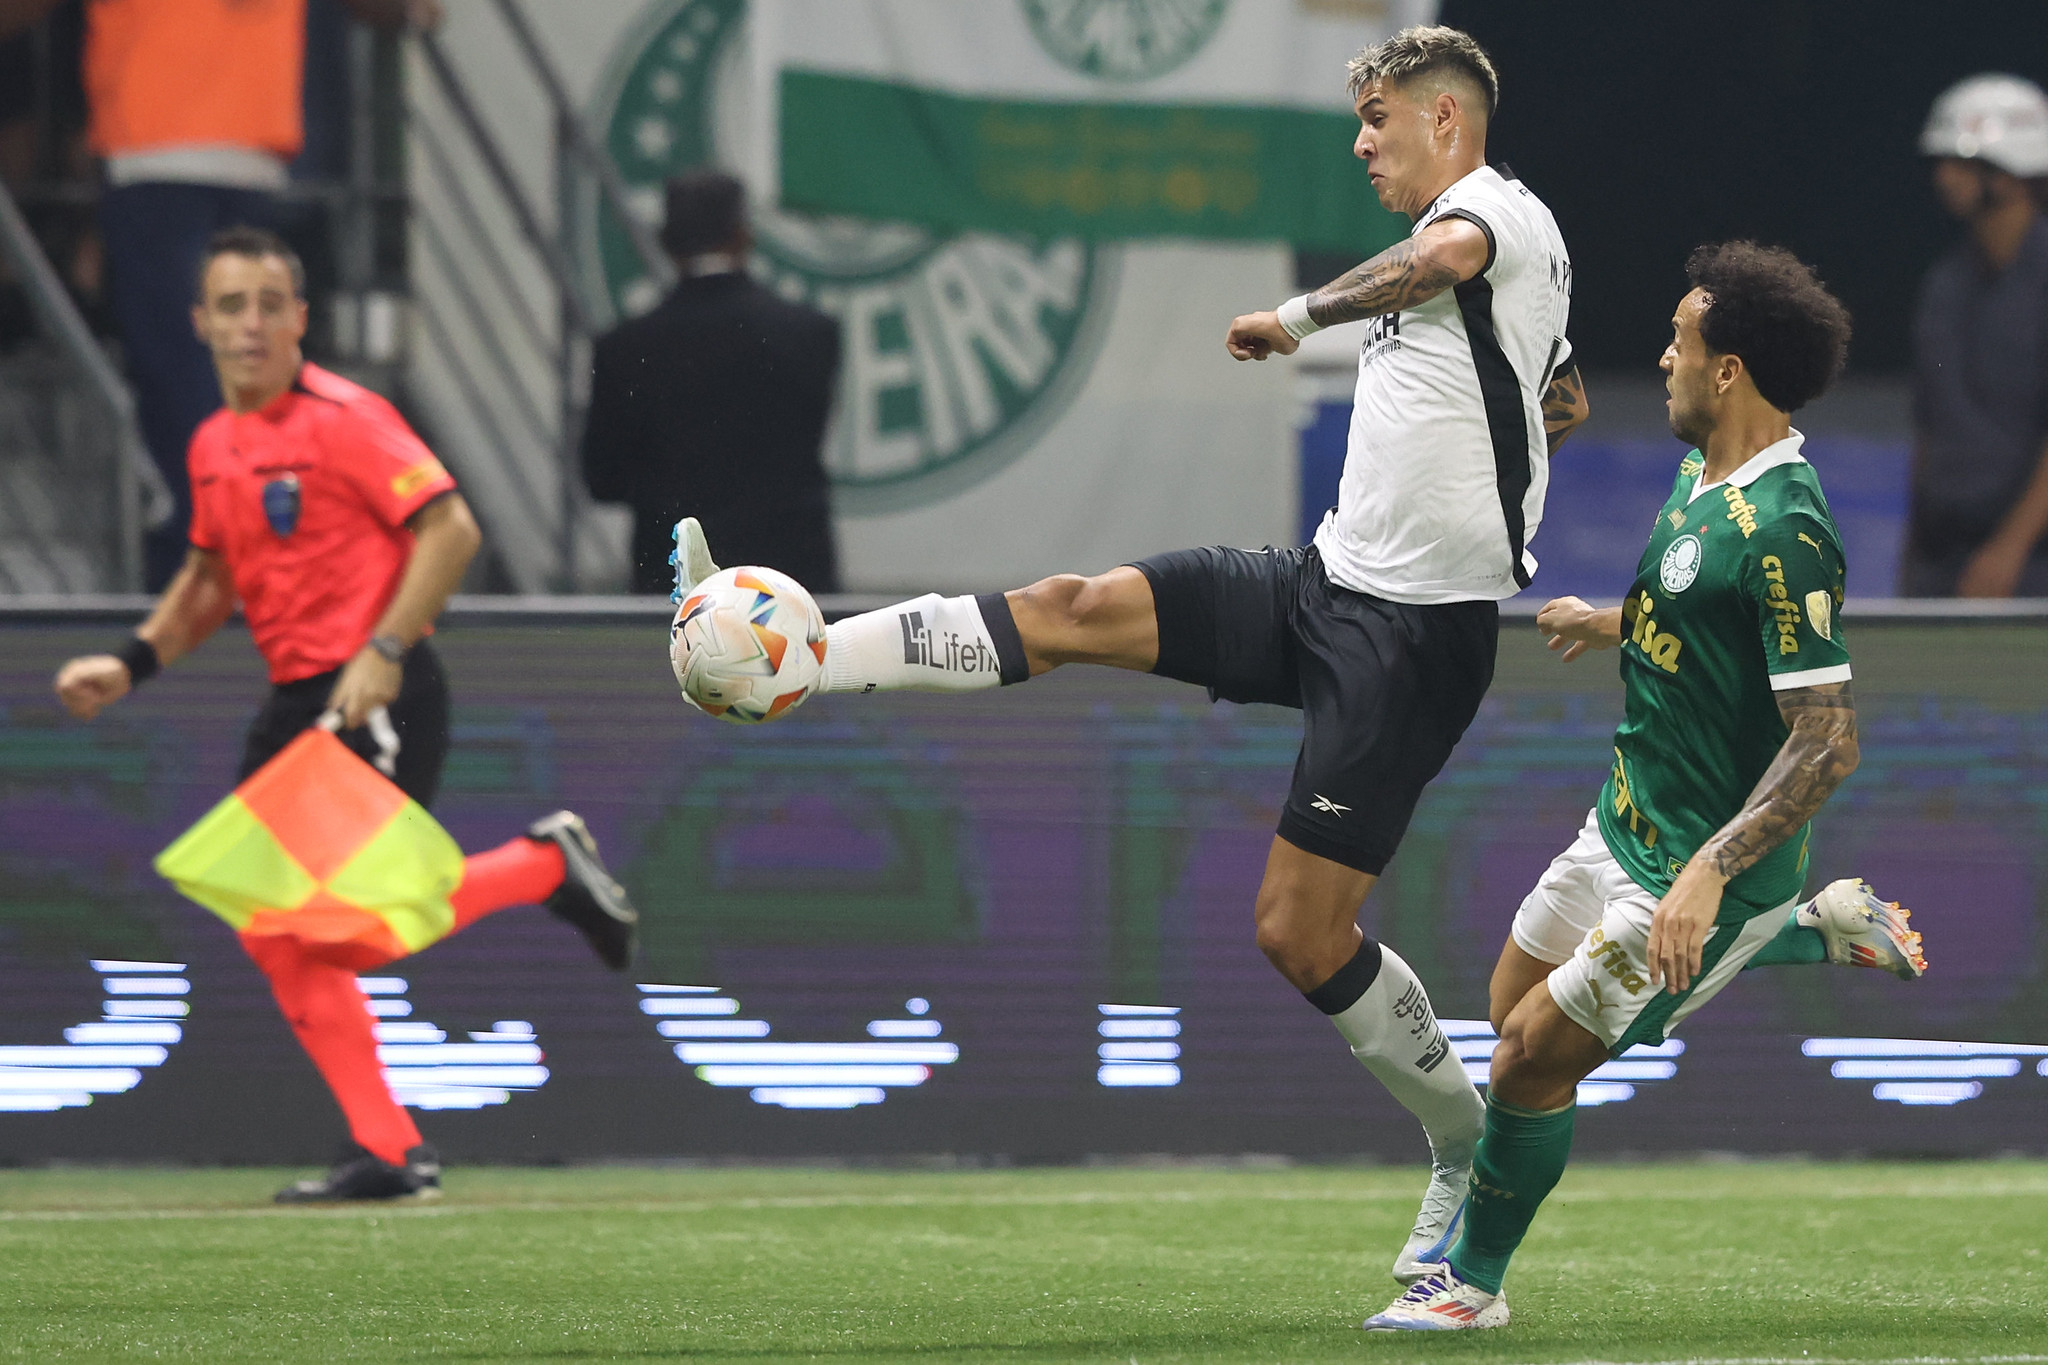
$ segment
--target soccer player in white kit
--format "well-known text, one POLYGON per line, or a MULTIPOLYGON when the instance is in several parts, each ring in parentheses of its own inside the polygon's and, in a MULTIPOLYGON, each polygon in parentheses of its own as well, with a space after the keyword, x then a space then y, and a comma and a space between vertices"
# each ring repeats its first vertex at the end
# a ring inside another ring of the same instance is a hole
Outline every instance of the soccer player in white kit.
MULTIPOLYGON (((1018 683, 1067 663, 1092 663, 1160 674, 1206 687, 1214 698, 1294 706, 1305 713, 1305 738, 1254 909, 1258 944, 1278 970, 1335 1024, 1357 1058, 1421 1121, 1433 1150, 1433 1174, 1420 1217, 1393 1270, 1404 1283, 1421 1276, 1454 1234, 1485 1112, 1414 974, 1396 953, 1362 934, 1357 913, 1400 841, 1422 789, 1438 772, 1475 714, 1494 672, 1499 603, 1529 583, 1551 452, 1587 412, 1566 334, 1572 265, 1550 211, 1507 171, 1486 165, 1485 138, 1499 95, 1493 62, 1466 33, 1418 26, 1362 51, 1350 63, 1350 89, 1362 125, 1355 144, 1382 204, 1415 220, 1411 236, 1318 291, 1232 321, 1225 344, 1240 361, 1290 353, 1317 328, 1367 318, 1340 499, 1308 547, 1254 551, 1219 546, 1168 553, 1089 577, 1063 574, 1006 594, 919 598, 829 626, 824 691, 964 690, 1018 683)), ((717 571, 696 521, 677 526, 679 590, 717 571)))

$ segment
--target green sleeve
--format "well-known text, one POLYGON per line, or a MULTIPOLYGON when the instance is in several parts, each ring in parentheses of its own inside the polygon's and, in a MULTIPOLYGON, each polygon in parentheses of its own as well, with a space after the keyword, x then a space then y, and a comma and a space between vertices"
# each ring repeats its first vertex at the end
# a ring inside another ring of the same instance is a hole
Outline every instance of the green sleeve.
POLYGON ((1838 617, 1844 589, 1845 563, 1838 535, 1830 522, 1802 513, 1773 518, 1757 528, 1745 555, 1745 586, 1756 605, 1761 643, 1775 690, 1850 680, 1850 657, 1838 617))

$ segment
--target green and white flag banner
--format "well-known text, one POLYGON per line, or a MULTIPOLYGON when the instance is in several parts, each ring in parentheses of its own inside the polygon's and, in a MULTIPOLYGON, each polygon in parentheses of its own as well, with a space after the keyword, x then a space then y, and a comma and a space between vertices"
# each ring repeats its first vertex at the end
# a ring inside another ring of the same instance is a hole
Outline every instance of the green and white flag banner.
POLYGON ((1177 237, 1271 240, 1368 254, 1403 234, 1406 225, 1381 210, 1349 150, 1356 126, 1345 91, 1345 62, 1361 46, 1434 14, 1434 0, 919 0, 760 0, 756 78, 776 96, 758 107, 756 184, 776 187, 789 208, 913 220, 931 227, 1106 239, 1177 237))
MULTIPOLYGON (((1120 110, 1150 116, 1242 110, 1321 120, 1348 180, 1364 187, 1344 106, 1343 61, 1360 44, 1429 15, 1412 0, 1093 0, 1086 5, 1037 0, 583 0, 523 6, 648 221, 658 223, 665 180, 708 163, 743 174, 755 200, 753 273, 776 290, 840 318, 844 356, 825 463, 833 482, 844 583, 865 591, 998 590, 1062 570, 1097 572, 1132 558, 1184 545, 1290 543, 1297 533, 1297 366, 1231 362, 1221 344, 1228 318, 1294 293, 1291 253, 1283 240, 1203 240, 1189 234, 1116 241, 1081 232, 1042 234, 1006 217, 998 230, 915 223, 908 187, 859 214, 822 216, 776 208, 777 151, 800 131, 778 126, 784 69, 916 87, 949 98, 1120 110), (1060 45, 1062 13, 1092 38, 1060 45)), ((413 160, 419 309, 450 335, 416 347, 413 380, 472 493, 514 550, 553 544, 552 531, 523 529, 521 487, 553 477, 547 447, 515 470, 500 432, 471 415, 469 371, 500 342, 464 308, 469 294, 431 238, 462 226, 461 205, 424 155, 413 160)), ((439 36, 523 181, 544 188, 555 172, 545 112, 490 6, 454 6, 439 36)), ((662 293, 588 183, 566 196, 576 259, 597 304, 623 319, 660 304, 662 293)), ((486 390, 486 415, 553 403, 549 373, 521 374, 526 384, 486 390)), ((420 71, 421 118, 441 146, 460 146, 460 124, 420 71)), ((518 224, 499 213, 490 227, 503 252, 518 253, 518 224)), ((1376 229, 1363 219, 1354 251, 1362 258, 1376 229)))

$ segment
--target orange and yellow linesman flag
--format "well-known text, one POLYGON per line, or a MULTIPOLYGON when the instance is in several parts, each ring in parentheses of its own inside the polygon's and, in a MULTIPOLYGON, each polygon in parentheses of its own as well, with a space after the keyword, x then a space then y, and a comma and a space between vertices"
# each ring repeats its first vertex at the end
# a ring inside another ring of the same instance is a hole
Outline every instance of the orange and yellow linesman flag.
POLYGON ((295 936, 315 957, 358 970, 389 962, 430 945, 453 930, 455 915, 448 898, 462 878, 464 857, 455 841, 430 814, 324 728, 308 729, 156 857, 155 869, 186 895, 214 912, 245 937, 295 936))

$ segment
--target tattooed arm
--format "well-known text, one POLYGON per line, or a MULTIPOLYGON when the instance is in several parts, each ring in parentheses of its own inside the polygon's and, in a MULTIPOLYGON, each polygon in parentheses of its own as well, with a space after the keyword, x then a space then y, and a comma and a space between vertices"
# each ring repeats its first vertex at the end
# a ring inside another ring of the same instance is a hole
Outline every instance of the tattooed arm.
POLYGON ((1698 850, 1663 898, 1653 920, 1647 953, 1654 977, 1676 993, 1684 990, 1699 970, 1703 945, 1712 930, 1725 884, 1784 843, 1811 818, 1857 766, 1860 758, 1853 698, 1847 681, 1777 692, 1776 699, 1790 732, 1771 765, 1746 802, 1742 810, 1698 850))
POLYGON ((1554 455, 1573 430, 1588 418, 1590 410, 1579 370, 1574 365, 1568 372, 1554 378, 1544 393, 1541 405, 1549 453, 1554 455))
POLYGON ((1483 230, 1465 218, 1442 218, 1309 295, 1308 314, 1319 325, 1327 327, 1392 312, 1418 304, 1480 273, 1488 264, 1492 248, 1483 230))
MULTIPOLYGON (((1443 217, 1307 296, 1308 316, 1322 328, 1398 311, 1423 302, 1484 271, 1492 249, 1484 231, 1468 219, 1443 217)), ((1270 354, 1292 355, 1300 343, 1283 329, 1274 310, 1234 318, 1226 338, 1227 350, 1237 359, 1263 360, 1270 354)))

